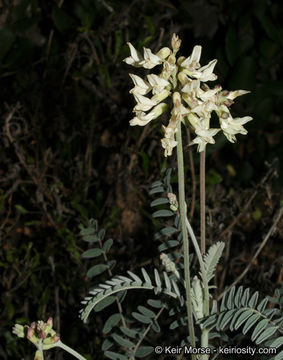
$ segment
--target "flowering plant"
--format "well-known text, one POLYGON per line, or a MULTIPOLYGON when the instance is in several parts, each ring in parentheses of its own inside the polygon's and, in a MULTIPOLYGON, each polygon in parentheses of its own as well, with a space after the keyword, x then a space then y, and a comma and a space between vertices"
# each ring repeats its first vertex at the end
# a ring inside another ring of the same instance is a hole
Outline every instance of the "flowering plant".
MULTIPOLYGON (((231 285, 219 299, 211 301, 211 289, 215 287, 208 284, 214 276, 216 267, 225 246, 224 242, 216 242, 206 252, 205 219, 205 145, 215 143, 214 137, 221 129, 229 142, 236 142, 236 134, 248 134, 243 125, 253 119, 248 116, 241 118, 233 118, 229 109, 236 97, 249 93, 245 90, 230 91, 222 90, 220 84, 211 89, 205 82, 216 80, 217 76, 213 72, 217 60, 213 60, 204 66, 200 65, 201 46, 195 46, 190 56, 175 58, 182 41, 174 34, 171 41, 172 49, 164 47, 154 55, 150 49, 145 48, 143 56, 129 43, 131 55, 125 59, 126 64, 149 69, 162 65, 161 74, 147 74, 147 81, 134 74, 130 74, 135 86, 130 91, 136 99, 134 110, 135 115, 129 125, 144 126, 164 113, 168 108, 171 114, 168 125, 162 125, 164 136, 161 141, 165 157, 172 155, 173 148, 177 147, 178 185, 178 196, 175 195, 170 183, 170 170, 162 181, 158 181, 152 184, 151 194, 162 193, 163 195, 151 203, 152 207, 159 206, 158 210, 153 213, 153 218, 174 217, 174 226, 167 226, 154 235, 156 239, 167 238, 159 248, 161 262, 164 270, 161 275, 156 268, 152 277, 143 267, 141 277, 128 270, 128 276, 112 276, 112 271, 115 261, 108 261, 107 255, 113 243, 112 239, 104 240, 105 230, 98 230, 97 221, 91 221, 89 227, 81 230, 82 239, 95 247, 81 254, 87 259, 103 257, 103 264, 96 264, 89 269, 87 276, 92 277, 107 271, 112 278, 90 290, 90 294, 81 302, 84 306, 80 311, 81 319, 86 322, 92 310, 99 311, 116 302, 118 311, 109 317, 103 326, 103 331, 107 336, 102 345, 105 356, 114 360, 133 360, 146 357, 152 353, 178 354, 178 359, 182 359, 184 348, 174 348, 176 352, 170 352, 171 346, 165 346, 166 351, 160 346, 141 346, 150 331, 161 332, 158 320, 163 311, 168 310, 168 316, 177 318, 169 325, 172 330, 182 325, 188 328, 187 336, 180 344, 191 350, 191 360, 202 360, 215 359, 219 354, 209 342, 214 337, 221 337, 220 332, 226 329, 237 330, 242 326, 244 335, 252 328, 251 340, 257 345, 264 344, 274 350, 283 345, 283 337, 277 336, 283 333, 282 308, 282 298, 279 293, 275 302, 278 306, 271 309, 267 308, 268 297, 258 303, 258 291, 251 295, 249 291, 241 286, 237 289, 231 285), (200 164, 200 174, 201 244, 199 244, 187 215, 182 137, 182 123, 194 132, 195 136, 190 145, 197 144, 201 159, 200 164), (138 289, 150 291, 161 299, 147 299, 147 305, 152 307, 138 306, 138 312, 132 312, 132 319, 123 313, 122 301, 128 291, 138 289), (198 274, 191 277, 189 238, 199 265, 198 274), (219 128, 210 128, 211 115, 214 110, 219 119, 219 128), (114 350, 117 346, 122 347, 124 355, 114 350), (167 236, 177 235, 177 240, 168 240, 167 236), (200 335, 200 340, 195 335, 197 327, 200 335)), ((85 358, 61 342, 60 337, 53 328, 53 322, 51 317, 47 322, 39 321, 28 326, 16 324, 13 329, 13 333, 22 338, 26 338, 36 346, 35 360, 43 360, 43 351, 58 346, 81 360, 85 358)), ((282 351, 271 360, 282 360, 282 351)), ((283 212, 282 207, 274 224, 278 222, 283 212)), ((256 351, 252 348, 250 354, 254 355, 256 351)))

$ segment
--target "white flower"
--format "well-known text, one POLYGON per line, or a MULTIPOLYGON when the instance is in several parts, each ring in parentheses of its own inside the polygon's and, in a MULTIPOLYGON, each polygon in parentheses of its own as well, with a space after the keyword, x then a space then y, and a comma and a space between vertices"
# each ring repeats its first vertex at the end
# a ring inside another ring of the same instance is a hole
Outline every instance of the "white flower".
POLYGON ((143 67, 147 69, 151 69, 157 65, 161 64, 163 61, 163 59, 158 56, 153 54, 151 50, 147 48, 144 48, 144 60, 140 63, 143 67))
POLYGON ((220 92, 222 88, 220 87, 222 86, 218 85, 213 88, 215 89, 209 89, 209 88, 206 90, 202 90, 200 87, 198 95, 200 99, 204 101, 208 100, 216 102, 215 95, 219 92, 220 92))
POLYGON ((201 119, 210 119, 212 111, 217 109, 217 107, 213 101, 208 101, 210 100, 203 102, 191 110, 192 112, 197 114, 201 119))
POLYGON ((177 146, 177 141, 176 141, 172 139, 164 138, 160 140, 163 148, 165 149, 164 154, 165 157, 173 155, 172 154, 172 152, 173 148, 177 146))
POLYGON ((133 126, 138 125, 140 126, 144 126, 150 122, 151 120, 155 119, 161 115, 167 108, 167 104, 163 103, 160 103, 152 109, 152 111, 146 114, 145 112, 141 111, 136 112, 136 116, 131 120, 130 121, 130 125, 133 126))
POLYGON ((181 66, 185 68, 190 71, 193 71, 199 68, 200 66, 199 62, 201 55, 202 47, 198 45, 194 47, 192 53, 190 57, 189 57, 181 63, 181 66))
POLYGON ((162 147, 165 149, 164 154, 165 157, 173 155, 172 154, 172 152, 173 148, 177 146, 177 142, 175 139, 175 134, 177 131, 177 129, 171 121, 170 121, 169 125, 166 127, 163 125, 162 127, 164 131, 164 138, 162 139, 161 140, 162 147))
POLYGON ((157 75, 153 74, 149 74, 148 76, 147 74, 147 78, 152 88, 152 93, 155 94, 159 94, 167 86, 171 84, 166 80, 157 75))
POLYGON ((234 100, 236 97, 244 95, 250 93, 250 91, 242 90, 238 90, 229 92, 228 91, 228 95, 225 97, 230 100, 234 100))
POLYGON ((148 83, 138 76, 133 74, 129 74, 132 79, 134 83, 135 87, 130 90, 130 93, 144 95, 148 93, 151 89, 151 87, 148 83))
POLYGON ((197 127, 195 130, 196 135, 198 135, 191 143, 190 145, 197 144, 198 144, 198 149, 197 147, 198 152, 201 152, 206 149, 205 148, 208 143, 213 144, 215 144, 215 140, 212 138, 221 130, 219 129, 213 129, 215 128, 209 129, 204 129, 200 127, 197 127))
MULTIPOLYGON (((163 62, 163 58, 157 55, 153 54, 151 50, 147 48, 144 48, 144 54, 143 58, 141 55, 134 47, 134 46, 129 42, 127 43, 130 49, 131 55, 131 56, 124 59, 125 62, 130 65, 137 67, 143 67, 147 69, 151 69, 157 65, 161 64, 163 62)), ((163 53, 167 53, 167 51, 164 51, 160 53, 161 55, 166 57, 167 56, 163 53)))
POLYGON ((143 65, 139 64, 143 61, 143 59, 141 55, 134 47, 130 42, 127 42, 128 45, 130 49, 131 55, 131 56, 124 59, 123 61, 124 61, 128 64, 136 67, 140 67, 143 65))
POLYGON ((233 143, 237 140, 236 139, 235 135, 239 134, 246 135, 248 132, 242 125, 252 120, 252 117, 248 116, 243 117, 241 118, 237 118, 233 119, 230 115, 227 119, 219 118, 220 122, 220 125, 222 129, 224 134, 229 141, 233 143))
POLYGON ((134 111, 146 111, 150 110, 153 106, 157 105, 157 100, 153 99, 150 99, 142 95, 134 93, 134 96, 137 102, 136 106, 134 107, 134 111))
POLYGON ((204 82, 209 81, 213 81, 217 79, 217 76, 214 74, 213 73, 214 68, 217 62, 216 58, 215 60, 210 61, 209 64, 206 65, 195 71, 190 74, 189 75, 195 78, 197 78, 201 81, 204 82))

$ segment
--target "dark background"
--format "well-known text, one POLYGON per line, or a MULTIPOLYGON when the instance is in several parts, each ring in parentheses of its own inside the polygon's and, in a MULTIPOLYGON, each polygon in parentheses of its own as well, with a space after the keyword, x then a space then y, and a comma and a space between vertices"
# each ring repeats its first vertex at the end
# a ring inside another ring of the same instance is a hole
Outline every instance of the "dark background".
MULTIPOLYGON (((0 112, 1 116, 0 171, 0 275, 0 359, 32 359, 34 348, 11 334, 11 327, 16 322, 25 324, 38 319, 55 318, 55 327, 61 334, 63 341, 93 359, 102 359, 100 350, 104 315, 100 313, 85 327, 78 318, 79 303, 90 287, 86 272, 91 263, 81 259, 81 253, 88 248, 79 236, 80 225, 86 226, 90 218, 96 218, 115 242, 109 257, 118 260, 114 273, 124 273, 126 269, 137 270, 144 264, 151 265, 158 254, 152 233, 158 225, 152 221, 148 190, 150 183, 162 177, 165 167, 176 167, 175 155, 165 161, 160 144, 161 134, 159 121, 145 128, 128 126, 134 101, 128 92, 132 85, 128 72, 138 73, 121 60, 129 55, 128 40, 140 51, 144 45, 157 52, 162 46, 170 46, 171 35, 176 32, 183 41, 180 54, 189 56, 194 45, 203 45, 201 65, 217 57, 218 61, 215 71, 223 88, 231 90, 242 89, 250 90, 251 94, 237 99, 231 110, 237 116, 251 116, 255 119, 245 126, 249 132, 247 136, 238 135, 238 144, 231 144, 219 135, 215 146, 207 146, 207 187, 208 243, 223 239, 228 245, 215 281, 221 291, 241 273, 272 224, 274 214, 279 209, 283 175, 280 160, 283 152, 282 139, 283 128, 281 116, 283 88, 281 63, 283 55, 282 5, 280 1, 254 0, 142 1, 78 0, 74 1, 6 0, 0 2, 0 112), (233 232, 222 233, 231 223, 233 232)), ((271 297, 282 280, 282 222, 242 283, 271 297)), ((187 164, 187 188, 189 203, 192 196, 191 174, 187 164)), ((199 235, 199 209, 196 205, 192 224, 199 235)), ((194 149, 197 179, 198 184, 198 155, 194 149)), ((136 303, 128 301, 128 311, 134 311, 136 303)), ((185 148, 185 161, 189 165, 189 147, 185 148)), ((55 359, 70 358, 58 351, 55 359)))

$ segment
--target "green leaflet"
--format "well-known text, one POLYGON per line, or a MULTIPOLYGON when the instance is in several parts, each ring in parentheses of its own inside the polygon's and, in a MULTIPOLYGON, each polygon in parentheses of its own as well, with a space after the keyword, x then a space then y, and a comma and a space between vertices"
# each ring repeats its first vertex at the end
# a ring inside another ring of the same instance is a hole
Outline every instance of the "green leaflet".
POLYGON ((95 306, 94 310, 97 312, 101 311, 102 310, 113 303, 116 299, 116 297, 114 296, 110 296, 104 299, 95 306))
POLYGON ((103 252, 102 250, 98 248, 93 248, 95 249, 90 249, 84 252, 83 251, 82 257, 85 258, 94 258, 100 256, 103 252))
POLYGON ((135 355, 137 358, 141 358, 145 357, 153 352, 154 348, 155 347, 149 346, 140 346, 135 353, 135 355))
POLYGON ((104 264, 100 264, 96 265, 90 268, 87 273, 87 277, 91 278, 98 275, 102 273, 106 270, 108 269, 108 265, 104 264))
POLYGON ((103 328, 103 333, 106 334, 112 330, 113 328, 114 327, 119 323, 121 319, 121 315, 118 313, 110 316, 106 322, 103 328))

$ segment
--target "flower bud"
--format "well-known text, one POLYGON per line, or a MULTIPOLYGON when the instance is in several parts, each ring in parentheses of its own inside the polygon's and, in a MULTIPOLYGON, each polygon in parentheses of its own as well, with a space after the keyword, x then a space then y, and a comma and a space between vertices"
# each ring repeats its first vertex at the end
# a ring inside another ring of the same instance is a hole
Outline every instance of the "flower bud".
POLYGON ((170 65, 172 66, 176 64, 176 58, 172 53, 168 58, 167 60, 170 65))
POLYGON ((179 72, 177 76, 178 78, 178 79, 183 86, 189 83, 189 80, 186 74, 182 71, 180 72, 179 72))
POLYGON ((171 210, 176 212, 178 209, 178 203, 176 195, 172 193, 168 193, 167 195, 169 200, 170 206, 170 208, 171 210))
POLYGON ((165 103, 161 103, 159 104, 153 108, 154 109, 152 111, 154 116, 153 120, 154 119, 158 117, 165 111, 166 111, 167 107, 167 104, 165 103))
POLYGON ((171 50, 167 47, 163 47, 165 48, 160 49, 157 53, 156 55, 162 59, 166 59, 171 53, 171 50))
POLYGON ((181 45, 181 41, 179 37, 174 33, 172 37, 171 44, 174 54, 175 52, 176 54, 179 49, 181 45))
POLYGON ((25 336, 24 330, 24 326, 17 324, 16 323, 12 329, 12 333, 21 338, 24 338, 25 336))
POLYGON ((175 107, 180 107, 181 105, 181 96, 179 92, 174 92, 173 95, 173 102, 175 107))
POLYGON ((165 89, 162 92, 153 96, 152 101, 156 102, 157 103, 161 102, 162 101, 168 97, 170 93, 170 91, 165 89))
POLYGON ((177 63, 179 66, 184 62, 186 58, 184 56, 180 56, 177 61, 177 63))

